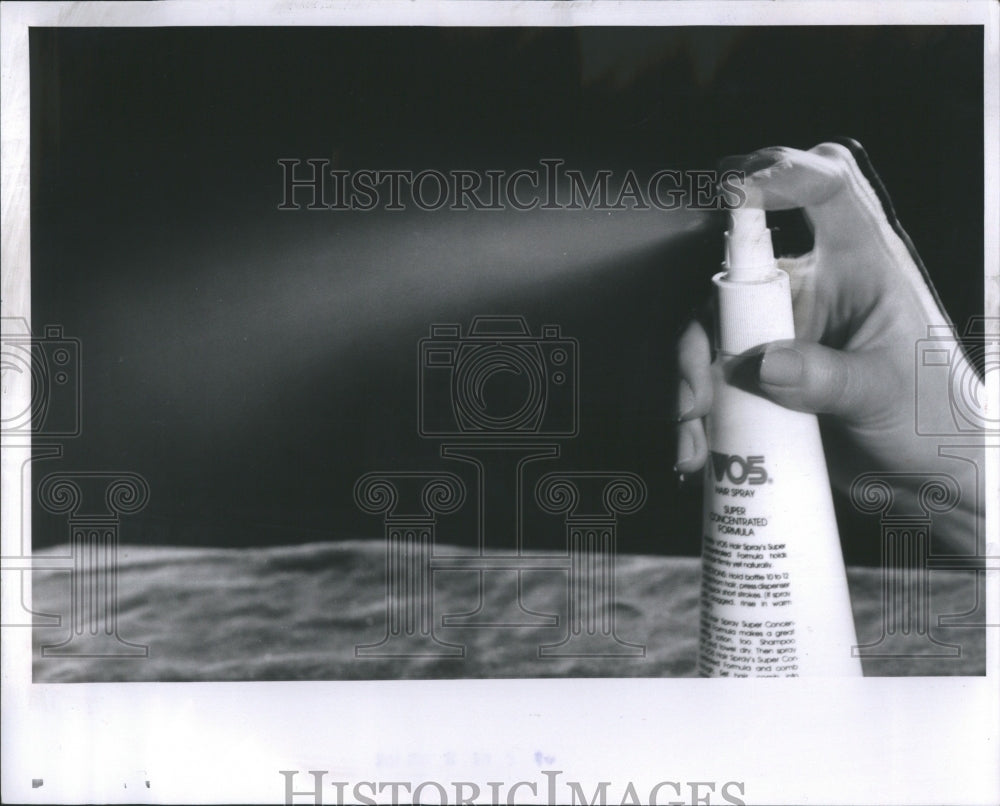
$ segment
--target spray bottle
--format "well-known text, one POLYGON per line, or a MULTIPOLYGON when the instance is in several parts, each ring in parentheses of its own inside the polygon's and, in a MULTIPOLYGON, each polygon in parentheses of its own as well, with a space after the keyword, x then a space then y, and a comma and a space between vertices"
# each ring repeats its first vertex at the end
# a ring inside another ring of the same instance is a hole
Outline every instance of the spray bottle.
POLYGON ((702 676, 860 676, 861 664, 852 651, 857 644, 841 547, 816 415, 790 410, 730 383, 740 355, 770 341, 795 338, 788 274, 777 267, 763 209, 733 209, 723 271, 713 278, 718 300, 718 357, 712 371, 715 379, 713 406, 707 425, 710 454, 705 473, 699 672, 702 676))

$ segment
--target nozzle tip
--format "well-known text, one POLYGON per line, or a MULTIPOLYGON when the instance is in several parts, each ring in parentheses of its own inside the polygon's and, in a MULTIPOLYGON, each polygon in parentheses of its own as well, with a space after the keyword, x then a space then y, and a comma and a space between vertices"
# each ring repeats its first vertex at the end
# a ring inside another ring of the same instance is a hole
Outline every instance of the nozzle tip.
POLYGON ((733 280, 748 281, 763 279, 774 267, 774 256, 769 229, 767 228, 765 211, 760 208, 744 207, 730 210, 731 221, 730 230, 726 234, 726 266, 729 278, 733 280))
POLYGON ((731 232, 735 236, 739 233, 758 234, 766 228, 766 217, 765 212, 762 208, 748 207, 731 209, 731 232))

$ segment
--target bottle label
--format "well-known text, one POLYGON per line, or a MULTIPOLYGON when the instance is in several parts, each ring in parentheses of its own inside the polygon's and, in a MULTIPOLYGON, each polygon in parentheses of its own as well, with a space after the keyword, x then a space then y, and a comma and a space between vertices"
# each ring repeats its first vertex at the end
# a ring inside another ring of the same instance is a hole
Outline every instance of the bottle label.
POLYGON ((800 659, 795 619, 791 616, 793 605, 787 545, 769 538, 768 526, 771 516, 765 491, 770 480, 764 455, 742 456, 713 452, 705 475, 710 491, 703 545, 699 673, 708 676, 756 677, 763 676, 798 676, 800 659))

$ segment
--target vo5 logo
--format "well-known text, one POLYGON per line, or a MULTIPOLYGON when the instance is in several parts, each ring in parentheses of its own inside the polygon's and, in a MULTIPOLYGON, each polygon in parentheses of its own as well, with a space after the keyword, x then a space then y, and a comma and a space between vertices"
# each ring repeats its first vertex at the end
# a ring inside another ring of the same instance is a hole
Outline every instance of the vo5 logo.
POLYGON ((711 451, 711 463, 716 482, 722 482, 725 477, 731 484, 738 485, 746 482, 752 485, 759 485, 768 481, 768 475, 764 465, 764 456, 750 456, 744 457, 711 451))

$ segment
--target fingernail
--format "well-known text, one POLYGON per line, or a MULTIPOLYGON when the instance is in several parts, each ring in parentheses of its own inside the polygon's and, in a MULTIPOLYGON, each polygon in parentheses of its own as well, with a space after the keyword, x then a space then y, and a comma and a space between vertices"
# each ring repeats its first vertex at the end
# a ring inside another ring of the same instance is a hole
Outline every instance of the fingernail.
POLYGON ((694 457, 695 451, 694 439, 689 430, 685 428, 681 432, 678 437, 677 452, 677 461, 674 467, 675 472, 680 473, 679 465, 686 463, 694 457))
POLYGON ((731 385, 749 392, 754 392, 758 390, 758 385, 761 379, 760 370, 763 353, 752 353, 739 356, 725 364, 723 370, 726 381, 731 385))
POLYGON ((766 169, 777 163, 782 157, 781 151, 776 149, 765 149, 760 151, 742 155, 735 155, 723 158, 719 163, 720 171, 733 170, 742 171, 749 178, 752 174, 766 169))
POLYGON ((683 420, 689 415, 693 408, 694 404, 694 392, 687 380, 681 379, 678 385, 678 396, 676 416, 676 420, 679 422, 683 420))
POLYGON ((796 349, 780 347, 767 350, 764 354, 759 369, 760 382, 775 386, 794 386, 800 383, 805 368, 803 356, 796 349))

